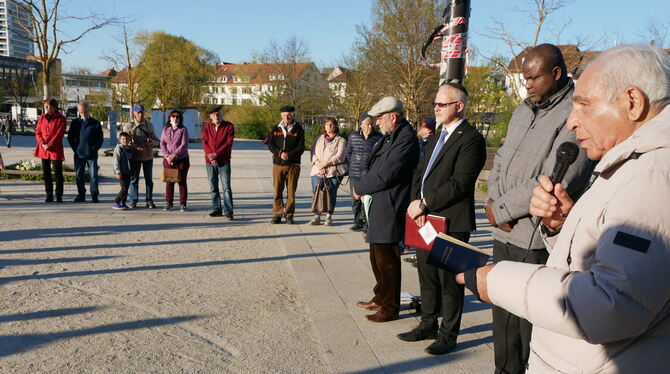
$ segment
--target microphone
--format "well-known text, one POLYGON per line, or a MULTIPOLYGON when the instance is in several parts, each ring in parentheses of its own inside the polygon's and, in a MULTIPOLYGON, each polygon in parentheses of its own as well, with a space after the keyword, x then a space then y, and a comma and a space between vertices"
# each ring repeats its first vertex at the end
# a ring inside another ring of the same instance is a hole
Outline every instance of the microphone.
MULTIPOLYGON (((575 162, 579 154, 579 147, 575 143, 569 142, 563 142, 558 148, 556 152, 556 162, 550 179, 554 185, 560 183, 564 177, 570 165, 575 162)), ((537 229, 541 221, 541 217, 537 217, 534 226, 534 231, 537 229)))

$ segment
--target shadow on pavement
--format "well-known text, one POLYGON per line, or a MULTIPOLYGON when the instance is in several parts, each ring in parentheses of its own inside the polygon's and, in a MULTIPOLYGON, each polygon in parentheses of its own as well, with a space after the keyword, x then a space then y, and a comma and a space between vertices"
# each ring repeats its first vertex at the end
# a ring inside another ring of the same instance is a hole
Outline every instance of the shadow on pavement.
POLYGON ((37 259, 0 259, 0 268, 8 266, 18 266, 33 265, 46 264, 61 263, 76 262, 91 261, 108 259, 122 257, 124 256, 92 256, 90 257, 83 257, 61 258, 37 259))
POLYGON ((82 307, 78 308, 64 308, 60 309, 46 310, 35 312, 17 314, 1 315, 0 318, 0 323, 18 321, 23 321, 56 317, 60 317, 96 311, 103 309, 105 307, 82 307))
POLYGON ((368 252, 368 248, 361 250, 356 250, 338 251, 319 253, 310 253, 247 259, 234 260, 212 261, 192 263, 157 265, 111 269, 98 270, 78 271, 55 273, 25 275, 5 277, 0 278, 0 284, 5 284, 18 281, 41 279, 47 279, 110 274, 129 273, 143 271, 152 271, 204 267, 264 262, 273 261, 282 261, 299 258, 329 256, 368 252))
POLYGON ((127 330, 134 330, 174 324, 202 318, 205 316, 192 315, 194 316, 187 316, 168 318, 157 318, 117 323, 88 328, 49 333, 14 335, 0 335, 0 357, 3 357, 36 348, 60 340, 92 335, 108 333, 127 330))

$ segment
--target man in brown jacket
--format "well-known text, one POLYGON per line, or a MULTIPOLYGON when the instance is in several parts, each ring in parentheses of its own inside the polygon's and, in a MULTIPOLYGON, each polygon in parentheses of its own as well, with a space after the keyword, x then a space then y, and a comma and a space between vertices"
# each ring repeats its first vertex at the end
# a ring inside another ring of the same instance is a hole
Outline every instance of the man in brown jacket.
POLYGON ((144 177, 146 189, 146 207, 153 209, 157 208, 152 199, 153 187, 152 175, 153 163, 153 147, 159 145, 159 140, 156 135, 152 123, 145 119, 144 114, 144 106, 141 104, 136 104, 133 108, 133 120, 128 124, 124 125, 123 131, 129 133, 132 138, 131 146, 133 149, 132 169, 134 174, 134 178, 130 186, 129 195, 131 203, 129 208, 135 208, 138 202, 139 196, 139 179, 140 169, 142 169, 144 177))

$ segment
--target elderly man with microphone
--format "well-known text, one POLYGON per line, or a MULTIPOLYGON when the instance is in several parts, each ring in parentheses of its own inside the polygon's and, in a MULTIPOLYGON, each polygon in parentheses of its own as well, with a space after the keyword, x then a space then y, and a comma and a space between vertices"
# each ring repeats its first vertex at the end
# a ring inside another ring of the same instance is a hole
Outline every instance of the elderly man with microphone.
POLYGON ((541 218, 541 234, 551 252, 546 266, 505 261, 458 275, 456 281, 463 282, 482 300, 502 307, 533 323, 528 373, 666 373, 670 364, 670 265, 670 211, 666 207, 670 190, 670 92, 670 58, 661 50, 651 46, 619 46, 602 53, 581 75, 572 99, 574 106, 567 122, 591 160, 599 160, 588 189, 575 204, 560 183, 554 184, 547 175, 540 178, 541 185, 534 189, 530 205, 530 213, 541 218))

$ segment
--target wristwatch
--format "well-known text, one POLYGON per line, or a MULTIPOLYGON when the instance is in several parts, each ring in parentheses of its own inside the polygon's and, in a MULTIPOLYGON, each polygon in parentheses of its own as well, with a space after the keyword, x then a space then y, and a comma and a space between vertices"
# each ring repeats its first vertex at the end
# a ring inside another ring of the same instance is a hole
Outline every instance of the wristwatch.
POLYGON ((426 205, 422 199, 419 204, 419 208, 423 211, 424 214, 428 212, 428 209, 426 205))

